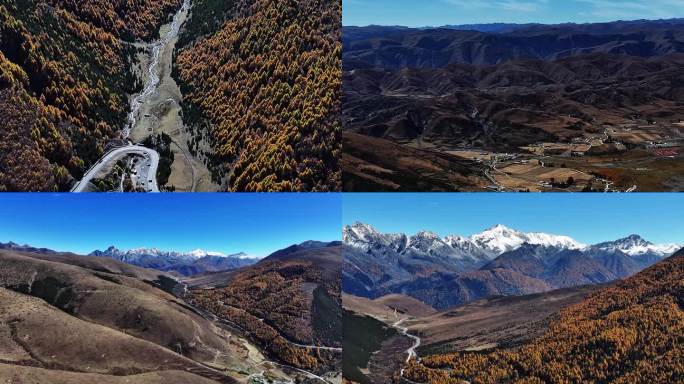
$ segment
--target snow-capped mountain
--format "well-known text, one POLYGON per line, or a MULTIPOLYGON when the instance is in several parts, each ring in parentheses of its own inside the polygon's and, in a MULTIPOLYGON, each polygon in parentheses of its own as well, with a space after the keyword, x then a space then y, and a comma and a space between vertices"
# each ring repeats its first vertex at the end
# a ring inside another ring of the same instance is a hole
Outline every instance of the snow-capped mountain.
POLYGON ((406 294, 439 308, 444 308, 485 297, 499 295, 526 294, 582 285, 605 283, 630 276, 672 255, 681 247, 675 244, 657 245, 647 241, 636 235, 610 242, 593 245, 585 245, 568 236, 536 232, 528 233, 498 225, 470 236, 453 235, 442 237, 433 232, 423 231, 411 236, 404 234, 382 234, 368 224, 358 223, 344 228, 344 259, 342 285, 345 292, 359 296, 374 298, 391 293, 406 294))
POLYGON ((603 250, 604 251, 619 251, 630 256, 641 256, 647 254, 653 254, 662 257, 670 256, 671 255, 678 250, 682 248, 682 245, 672 244, 663 244, 657 245, 645 240, 640 235, 631 235, 625 238, 610 242, 606 242, 594 245, 594 248, 603 250))
POLYGON ((446 240, 439 237, 436 233, 426 231, 422 231, 408 239, 408 248, 414 251, 435 256, 448 257, 452 257, 460 259, 469 256, 461 251, 457 248, 452 247, 446 240))
POLYGON ((526 233, 508 228, 502 225, 497 225, 482 232, 468 237, 453 235, 442 238, 433 232, 422 231, 415 235, 410 237, 404 234, 382 234, 370 225, 362 223, 356 223, 343 229, 343 240, 345 244, 366 251, 373 248, 388 247, 398 252, 414 251, 430 255, 442 257, 452 257, 459 260, 469 259, 475 262, 479 261, 483 262, 491 260, 506 252, 517 249, 525 243, 535 245, 565 249, 578 250, 585 249, 586 245, 580 243, 569 237, 543 233, 526 233))
POLYGON ((480 248, 492 255, 497 256, 509 251, 514 250, 526 243, 534 245, 539 245, 564 249, 584 249, 586 246, 567 236, 562 236, 544 233, 526 233, 508 228, 508 227, 499 224, 480 233, 471 236, 467 239, 480 248))
POLYGON ((343 242, 348 245, 367 251, 371 248, 383 247, 387 247, 397 251, 401 251, 407 247, 408 239, 405 234, 382 234, 368 224, 358 222, 351 226, 345 226, 343 229, 343 242))
POLYGON ((165 271, 175 271, 183 275, 194 275, 206 272, 220 271, 238 268, 256 263, 260 259, 241 253, 228 255, 218 252, 207 251, 199 249, 189 252, 163 251, 156 248, 139 248, 127 250, 120 250, 113 246, 111 246, 104 251, 96 250, 88 256, 106 257, 137 266, 165 271))
MULTIPOLYGON (((504 254, 514 251, 525 245, 539 246, 545 248, 544 254, 551 257, 562 251, 577 251, 604 264, 610 264, 621 270, 617 274, 622 277, 630 272, 650 265, 682 248, 675 244, 656 245, 635 235, 614 241, 593 245, 583 244, 567 236, 536 232, 527 233, 509 228, 503 225, 496 225, 484 231, 467 237, 456 235, 441 237, 434 232, 422 231, 412 236, 404 234, 383 234, 368 224, 356 223, 344 228, 343 240, 346 245, 364 253, 373 254, 379 263, 381 258, 389 262, 396 262, 402 259, 396 266, 400 268, 404 265, 417 263, 423 267, 432 263, 436 264, 434 268, 462 271, 476 269, 504 254)), ((363 260, 357 259, 357 265, 363 265, 363 260)))

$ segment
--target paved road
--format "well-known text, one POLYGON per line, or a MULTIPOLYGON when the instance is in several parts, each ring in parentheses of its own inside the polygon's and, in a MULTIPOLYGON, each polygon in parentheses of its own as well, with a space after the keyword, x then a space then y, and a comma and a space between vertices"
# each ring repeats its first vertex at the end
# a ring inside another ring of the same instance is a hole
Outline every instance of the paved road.
POLYGON ((72 188, 71 192, 85 192, 91 181, 104 167, 112 165, 122 157, 128 155, 135 155, 142 156, 143 160, 138 162, 136 166, 139 184, 145 191, 154 192, 159 192, 156 177, 157 170, 159 162, 159 154, 152 149, 132 144, 127 146, 117 148, 109 152, 87 171, 82 179, 72 188))

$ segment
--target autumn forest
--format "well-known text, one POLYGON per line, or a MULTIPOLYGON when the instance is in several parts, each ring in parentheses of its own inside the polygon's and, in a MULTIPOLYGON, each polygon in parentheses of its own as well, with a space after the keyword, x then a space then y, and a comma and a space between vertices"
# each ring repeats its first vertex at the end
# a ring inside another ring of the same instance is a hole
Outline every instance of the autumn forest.
MULTIPOLYGON (((337 164, 340 153, 339 126, 341 62, 340 25, 341 1, 299 1, 242 0, 236 1, 197 0, 193 2, 186 26, 182 29, 174 56, 173 73, 183 93, 182 118, 189 133, 188 146, 193 155, 201 156, 207 164, 214 182, 226 191, 333 191, 342 188, 337 164)), ((110 150, 126 144, 121 132, 126 122, 131 97, 142 90, 141 80, 133 69, 140 44, 155 41, 163 24, 169 23, 182 0, 83 0, 0 0, 0 126, 0 191, 66 191, 110 150)))

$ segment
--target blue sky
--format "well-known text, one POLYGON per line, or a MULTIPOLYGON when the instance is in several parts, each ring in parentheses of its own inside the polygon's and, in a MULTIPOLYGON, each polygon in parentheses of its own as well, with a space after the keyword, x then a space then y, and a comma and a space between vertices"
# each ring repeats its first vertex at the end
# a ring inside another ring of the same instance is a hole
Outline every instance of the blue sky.
POLYGON ((124 249, 140 247, 155 247, 165 250, 189 251, 198 248, 227 253, 245 252, 258 256, 265 256, 276 250, 308 240, 332 241, 341 239, 341 196, 337 194, 196 194, 0 194, 0 242, 10 241, 63 251, 86 253, 112 245, 124 249))
POLYGON ((382 232, 401 232, 413 234, 421 230, 430 230, 443 236, 451 234, 468 235, 479 232, 496 224, 503 224, 509 227, 527 232, 536 231, 570 236, 583 243, 594 243, 621 238, 633 234, 641 234, 645 239, 658 243, 684 243, 684 221, 681 216, 684 211, 684 194, 567 194, 563 193, 529 194, 506 194, 486 193, 464 194, 345 194, 343 198, 343 220, 345 224, 353 224, 356 220, 373 225, 382 232))
POLYGON ((361 26, 372 24, 383 25, 400 25, 413 27, 502 22, 513 23, 527 23, 532 22, 550 24, 573 22, 579 23, 642 19, 654 19, 684 17, 684 1, 680 0, 507 0, 343 0, 343 24, 361 26))

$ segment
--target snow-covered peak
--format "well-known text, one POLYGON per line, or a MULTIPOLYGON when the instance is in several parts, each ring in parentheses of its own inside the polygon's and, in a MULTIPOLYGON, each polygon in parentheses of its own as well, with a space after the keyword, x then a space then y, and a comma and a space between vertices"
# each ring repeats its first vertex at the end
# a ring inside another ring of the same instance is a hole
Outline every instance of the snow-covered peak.
POLYGON ((409 238, 408 247, 410 249, 418 252, 442 258, 448 258, 463 259, 471 256, 470 252, 465 252, 460 248, 452 246, 448 238, 441 238, 437 233, 426 231, 422 231, 409 238))
POLYGON ((452 257, 458 259, 471 259, 475 261, 484 262, 495 258, 506 252, 517 249, 524 244, 539 245, 564 249, 582 250, 587 247, 569 237, 543 233, 526 233, 512 229, 500 224, 494 226, 480 233, 467 237, 453 235, 442 238, 438 234, 428 231, 421 231, 410 237, 403 234, 382 234, 370 225, 362 223, 356 223, 343 229, 343 240, 347 244, 367 251, 374 248, 390 247, 396 251, 411 250, 426 254, 443 257, 452 257))
POLYGON ((433 232, 427 231, 420 231, 415 235, 410 238, 411 242, 432 242, 437 241, 441 242, 442 241, 439 235, 433 232))
POLYGON ((126 250, 121 250, 113 246, 109 246, 105 251, 95 251, 90 254, 93 256, 105 256, 114 258, 125 261, 151 257, 163 259, 185 260, 190 261, 210 256, 213 257, 232 258, 247 259, 254 259, 257 257, 252 257, 244 253, 239 253, 232 255, 227 255, 221 252, 207 251, 199 248, 189 252, 169 251, 164 251, 157 248, 145 248, 143 247, 126 250))
POLYGON ((428 251, 433 248, 437 247, 441 247, 448 246, 445 241, 441 239, 439 235, 433 232, 425 231, 420 231, 415 235, 410 237, 408 245, 411 248, 423 251, 428 251))
POLYGON ((362 242, 366 243, 378 240, 382 235, 373 227, 367 224, 357 222, 350 226, 345 226, 343 230, 343 240, 345 243, 356 242, 362 242))
POLYGON ((584 249, 586 246, 567 236, 563 236, 544 233, 526 233, 508 228, 508 227, 499 224, 480 233, 472 235, 469 240, 480 247, 496 256, 509 251, 514 250, 526 243, 533 245, 538 245, 568 249, 584 249))
POLYGON ((677 244, 654 244, 644 239, 638 235, 630 235, 630 236, 614 241, 597 244, 595 247, 601 250, 608 251, 619 251, 631 256, 639 256, 647 254, 653 254, 662 257, 670 256, 671 255, 678 250, 682 248, 682 246, 677 244))
POLYGON ((405 249, 407 245, 407 237, 403 234, 382 234, 373 227, 367 224, 358 222, 350 226, 345 226, 343 229, 343 242, 348 245, 366 251, 372 248, 380 246, 383 247, 389 247, 397 251, 405 249))

